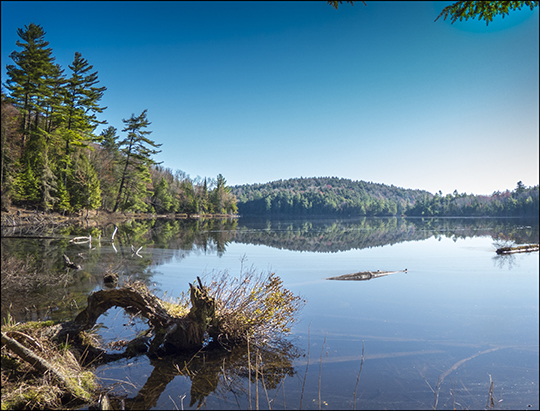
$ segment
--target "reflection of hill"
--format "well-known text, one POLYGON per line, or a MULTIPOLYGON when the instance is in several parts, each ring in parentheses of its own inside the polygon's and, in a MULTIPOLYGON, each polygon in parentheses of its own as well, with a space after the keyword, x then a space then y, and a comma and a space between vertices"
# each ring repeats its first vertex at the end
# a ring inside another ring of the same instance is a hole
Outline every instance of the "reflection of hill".
POLYGON ((264 230, 259 222, 260 229, 254 230, 247 226, 239 226, 234 236, 234 241, 239 243, 263 245, 281 249, 300 251, 323 252, 335 252, 353 249, 360 249, 394 244, 407 241, 417 241, 426 239, 433 236, 438 237, 445 237, 454 239, 479 236, 491 236, 495 239, 501 238, 514 240, 519 243, 538 242, 538 226, 524 224, 520 230, 515 228, 515 220, 487 219, 412 219, 390 218, 361 218, 363 219, 326 221, 317 223, 301 221, 274 222, 267 219, 264 230))

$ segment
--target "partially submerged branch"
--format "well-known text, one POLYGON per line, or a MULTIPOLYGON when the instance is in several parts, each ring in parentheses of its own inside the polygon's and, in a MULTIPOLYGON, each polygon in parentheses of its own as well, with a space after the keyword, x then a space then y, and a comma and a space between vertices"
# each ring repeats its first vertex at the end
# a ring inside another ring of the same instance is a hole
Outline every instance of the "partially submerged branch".
POLYGON ((503 247, 496 249, 496 253, 500 255, 503 254, 510 254, 526 252, 532 252, 539 251, 539 245, 537 244, 530 244, 532 245, 527 245, 511 247, 503 247))

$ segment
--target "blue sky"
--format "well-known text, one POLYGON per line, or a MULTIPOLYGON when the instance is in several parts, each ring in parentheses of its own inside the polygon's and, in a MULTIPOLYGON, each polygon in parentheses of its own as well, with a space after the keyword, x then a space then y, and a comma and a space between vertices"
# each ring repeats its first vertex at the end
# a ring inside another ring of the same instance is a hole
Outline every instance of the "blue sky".
POLYGON ((147 109, 152 139, 164 145, 156 159, 172 170, 181 169, 193 177, 215 177, 221 172, 230 185, 265 182, 296 177, 333 176, 449 193, 455 191, 479 194, 514 188, 520 179, 527 186, 539 184, 539 9, 514 12, 487 25, 483 22, 434 21, 447 2, 371 2, 341 5, 337 11, 323 2, 27 2, 1 1, 1 40, 2 84, 6 81, 6 64, 12 64, 9 54, 16 49, 17 29, 34 22, 42 26, 58 63, 68 72, 76 50, 94 66, 102 86, 108 87, 101 104, 108 107, 100 117, 118 129, 123 138, 123 119, 147 109))

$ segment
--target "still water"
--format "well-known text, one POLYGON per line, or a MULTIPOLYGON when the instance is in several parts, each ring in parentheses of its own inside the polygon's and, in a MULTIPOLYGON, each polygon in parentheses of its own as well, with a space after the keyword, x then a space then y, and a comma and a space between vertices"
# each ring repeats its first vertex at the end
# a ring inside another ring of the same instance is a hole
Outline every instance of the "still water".
MULTIPOLYGON (((236 275, 247 269, 275 273, 284 280, 284 286, 307 301, 289 338, 290 346, 261 353, 264 380, 249 377, 246 352, 232 352, 225 356, 202 355, 184 358, 150 360, 144 356, 115 362, 96 369, 103 385, 111 385, 115 393, 126 395, 126 408, 179 409, 187 408, 222 409, 236 408, 317 409, 437 409, 486 408, 492 380, 494 408, 539 409, 539 253, 524 253, 502 257, 495 254, 496 247, 512 241, 517 244, 538 243, 538 222, 518 219, 359 219, 343 220, 280 221, 240 219, 235 221, 133 221, 119 227, 114 244, 110 240, 114 227, 74 227, 48 233, 49 239, 2 238, 2 248, 14 253, 30 252, 47 262, 51 270, 60 270, 63 252, 83 266, 68 286, 45 290, 33 299, 34 310, 18 310, 12 301, 11 311, 20 320, 52 318, 58 320, 72 319, 84 307, 87 294, 102 287, 102 274, 106 271, 117 271, 123 279, 144 280, 159 297, 174 300, 199 276, 208 279, 223 271, 236 275), (330 281, 325 278, 363 271, 404 271, 366 281, 330 281), (92 244, 73 245, 68 239, 92 233, 92 244), (131 248, 143 247, 137 256, 131 248)), ((103 325, 100 333, 105 340, 132 337, 145 326, 125 316, 122 310, 111 310, 97 321, 103 325)), ((7 302, 3 299, 1 312, 5 315, 7 302)), ((10 233, 14 238, 26 233, 10 233)))

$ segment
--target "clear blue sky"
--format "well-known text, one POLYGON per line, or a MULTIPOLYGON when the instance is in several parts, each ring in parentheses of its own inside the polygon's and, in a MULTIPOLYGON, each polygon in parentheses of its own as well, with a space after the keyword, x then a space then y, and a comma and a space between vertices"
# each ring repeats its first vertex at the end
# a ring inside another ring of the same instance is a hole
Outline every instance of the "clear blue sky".
POLYGON ((1 1, 1 40, 2 84, 6 79, 6 64, 12 64, 9 54, 16 49, 17 29, 34 22, 42 26, 58 63, 68 72, 76 50, 98 71, 100 85, 107 87, 102 103, 109 108, 99 117, 123 132, 122 120, 147 109, 152 139, 164 145, 156 159, 172 170, 181 169, 193 177, 215 177, 221 172, 230 185, 265 182, 296 177, 333 176, 449 193, 455 191, 479 194, 514 188, 520 179, 527 186, 539 184, 539 12, 526 9, 490 23, 434 21, 447 2, 372 2, 341 5, 337 11, 324 2, 27 2, 1 1))

